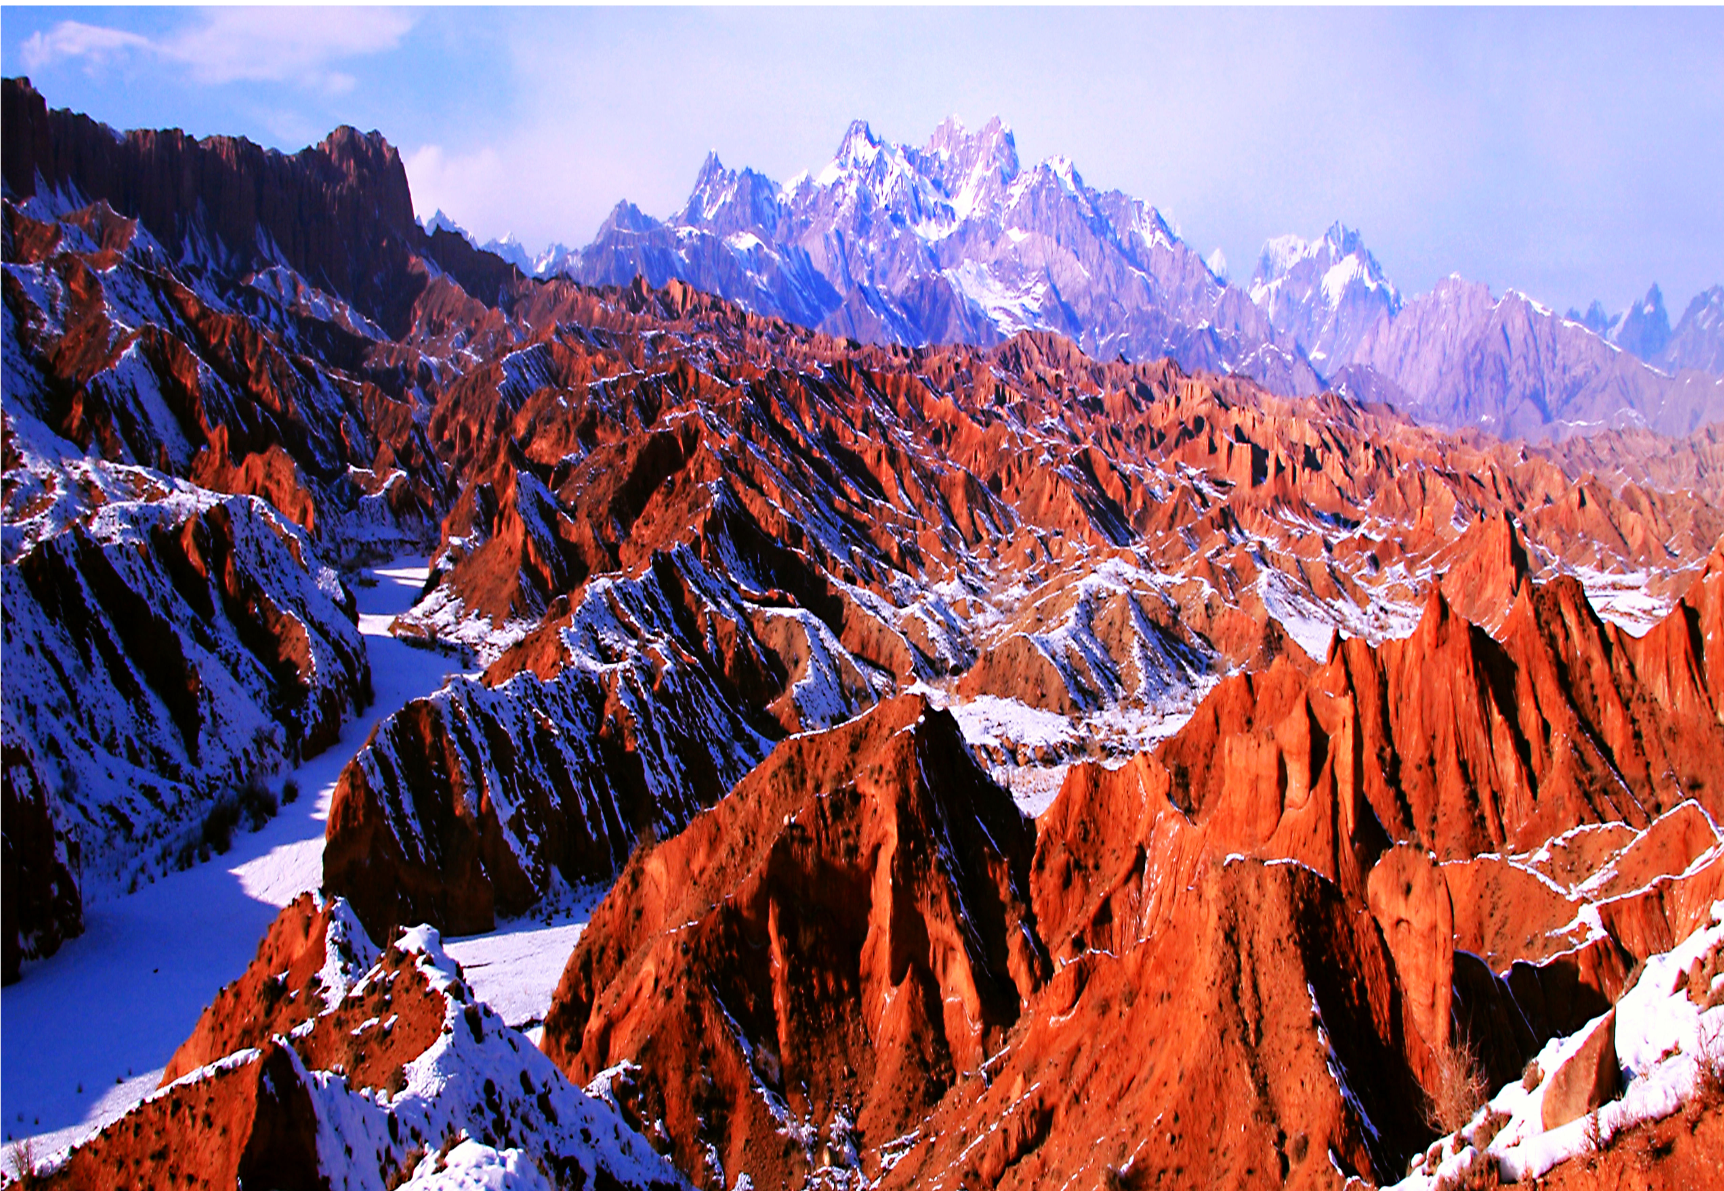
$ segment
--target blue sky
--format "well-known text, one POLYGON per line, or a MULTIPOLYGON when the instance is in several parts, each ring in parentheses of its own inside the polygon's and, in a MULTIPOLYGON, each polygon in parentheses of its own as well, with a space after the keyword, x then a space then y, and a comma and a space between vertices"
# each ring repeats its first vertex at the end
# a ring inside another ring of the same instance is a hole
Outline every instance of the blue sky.
POLYGON ((827 162, 852 117, 894 140, 920 143, 950 113, 975 128, 997 113, 1015 130, 1025 163, 1060 152, 1096 187, 1117 187, 1158 205, 1202 253, 1222 247, 1237 279, 1247 279, 1265 238, 1288 231, 1312 237, 1337 218, 1358 229, 1404 292, 1423 292, 1447 272, 1526 292, 1560 308, 1600 298, 1615 311, 1659 281, 1674 319, 1695 291, 1724 279, 1724 10, 1278 9, 298 9, 5 8, 0 24, 0 63, 7 75, 29 74, 51 104, 81 110, 117 127, 180 127, 196 134, 233 133, 288 150, 316 141, 339 122, 380 130, 402 150, 421 214, 440 205, 482 239, 513 230, 529 246, 587 242, 610 207, 623 197, 662 217, 682 204, 707 149, 780 180, 827 162))

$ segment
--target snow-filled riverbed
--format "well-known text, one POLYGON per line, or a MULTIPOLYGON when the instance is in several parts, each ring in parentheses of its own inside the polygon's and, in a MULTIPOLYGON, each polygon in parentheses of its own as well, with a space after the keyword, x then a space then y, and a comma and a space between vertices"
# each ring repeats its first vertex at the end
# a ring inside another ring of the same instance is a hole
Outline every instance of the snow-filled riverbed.
POLYGON ((73 1144, 119 1116, 153 1090, 168 1060, 220 988, 244 972, 269 922, 300 892, 319 887, 328 804, 340 771, 379 721, 412 699, 436 691, 461 665, 456 657, 403 643, 387 634, 391 619, 412 604, 427 576, 423 564, 403 562, 368 572, 378 582, 354 587, 372 668, 375 700, 363 716, 345 726, 338 744, 272 783, 291 776, 301 796, 256 834, 237 833, 228 854, 165 877, 132 893, 85 905, 86 931, 46 960, 26 965, 20 982, 0 992, 0 1115, 7 1140, 35 1135, 39 1155, 73 1144))

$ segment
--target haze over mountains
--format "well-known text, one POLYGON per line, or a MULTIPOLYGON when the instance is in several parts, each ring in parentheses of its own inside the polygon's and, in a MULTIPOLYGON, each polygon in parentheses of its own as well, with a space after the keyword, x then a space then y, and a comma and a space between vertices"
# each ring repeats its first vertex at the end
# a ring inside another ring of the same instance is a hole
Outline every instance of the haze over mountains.
POLYGON ((57 1140, 9 1155, 45 1187, 268 1184, 308 1188, 857 1188, 1448 1187, 1546 1175, 1611 1187, 1626 1167, 1679 1187, 1723 1156, 1724 871, 1724 424, 1667 437, 1641 424, 1708 413, 1709 374, 1663 375, 1579 324, 1458 280, 1406 300, 1351 232, 1271 242, 1247 288, 1224 284, 1148 206, 1087 188, 1067 162, 1020 168, 1005 129, 942 129, 925 150, 890 146, 853 125, 832 168, 783 188, 709 160, 685 211, 663 224, 624 206, 570 266, 617 270, 617 285, 528 275, 438 219, 418 225, 402 160, 383 136, 344 127, 294 155, 169 130, 117 133, 6 79, 3 115, 3 885, 7 1136, 57 1140), (216 892, 280 913, 212 979, 178 915, 216 892), (243 865, 228 853, 323 756, 303 834, 243 865), (766 313, 646 266, 696 270, 808 317, 766 313), (44 999, 91 1045, 51 1048, 44 999), (136 1062, 103 1045, 153 1018, 136 1062), (1534 426, 1539 442, 1505 441, 1477 426, 1534 426), (193 1011, 169 1015, 167 985, 194 988, 193 1011), (931 326, 957 343, 898 342, 931 326))
POLYGON ((826 167, 779 184, 747 168, 731 169, 709 154, 686 204, 663 222, 620 202, 589 245, 577 251, 555 244, 534 258, 512 239, 484 246, 533 276, 565 275, 592 284, 626 284, 637 272, 657 286, 674 277, 763 313, 866 342, 994 344, 1022 329, 1054 330, 1099 358, 1172 356, 1184 367, 1240 373, 1283 395, 1307 395, 1334 384, 1371 400, 1388 400, 1425 421, 1535 439, 1637 425, 1681 435, 1724 415, 1724 287, 1698 295, 1672 334, 1655 286, 1646 302, 1611 320, 1601 308, 1563 318, 1514 290, 1498 296, 1452 277, 1430 294, 1407 300, 1391 283, 1357 232, 1336 224, 1314 241, 1286 235, 1267 244, 1246 287, 1228 285, 1143 199, 1093 189, 1064 157, 1023 167, 1012 134, 997 118, 973 133, 952 118, 919 147, 885 142, 860 121, 851 124, 826 167))

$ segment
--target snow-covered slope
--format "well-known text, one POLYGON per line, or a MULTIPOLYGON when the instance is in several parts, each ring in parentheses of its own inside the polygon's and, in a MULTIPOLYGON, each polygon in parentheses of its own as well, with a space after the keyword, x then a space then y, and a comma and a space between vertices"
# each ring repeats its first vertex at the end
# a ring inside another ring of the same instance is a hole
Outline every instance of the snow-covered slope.
POLYGON ((1671 950, 1648 958, 1636 982, 1622 994, 1613 1008, 1571 1035, 1551 1039, 1530 1062, 1526 1078, 1507 1084, 1476 1112, 1464 1128, 1433 1143, 1428 1152, 1416 1157, 1410 1175, 1395 1186, 1402 1191, 1419 1191, 1459 1185, 1466 1173, 1491 1167, 1502 1180, 1519 1183, 1545 1176, 1558 1164, 1592 1155, 1634 1125, 1671 1116, 1700 1095, 1704 1080, 1724 1078, 1724 902, 1714 903, 1706 922, 1671 950), (1556 1108, 1554 1087, 1561 1086, 1568 1097, 1594 1080, 1593 1069, 1603 1065, 1620 1092, 1588 1111, 1566 1112, 1556 1108), (1585 1069, 1563 1081, 1564 1068, 1585 1069))

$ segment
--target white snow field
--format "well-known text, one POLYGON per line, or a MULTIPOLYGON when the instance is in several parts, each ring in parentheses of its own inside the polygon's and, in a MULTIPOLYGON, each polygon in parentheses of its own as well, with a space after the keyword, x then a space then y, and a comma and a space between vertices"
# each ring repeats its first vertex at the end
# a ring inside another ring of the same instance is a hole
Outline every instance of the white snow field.
POLYGON ((338 744, 273 782, 297 781, 300 797, 254 835, 236 831, 230 852, 129 893, 85 905, 86 931, 45 960, 25 964, 21 981, 0 993, 0 1123, 7 1141, 34 1135, 38 1154, 76 1144, 120 1116, 153 1090, 174 1050, 189 1035, 206 1004, 250 963, 267 925, 294 896, 321 885, 324 833, 331 795, 341 770, 380 720, 414 698, 432 693, 461 668, 457 658, 389 637, 388 624, 415 601, 428 572, 422 563, 405 560, 366 573, 377 582, 353 587, 372 669, 375 701, 362 717, 345 725, 338 744))
POLYGON ((482 935, 443 939, 444 952, 462 966, 463 974, 477 999, 486 1002, 510 1027, 519 1030, 537 1046, 541 1041, 543 1021, 563 971, 593 912, 609 890, 607 885, 586 884, 572 890, 558 882, 533 914, 515 920, 499 921, 497 930, 482 935))

